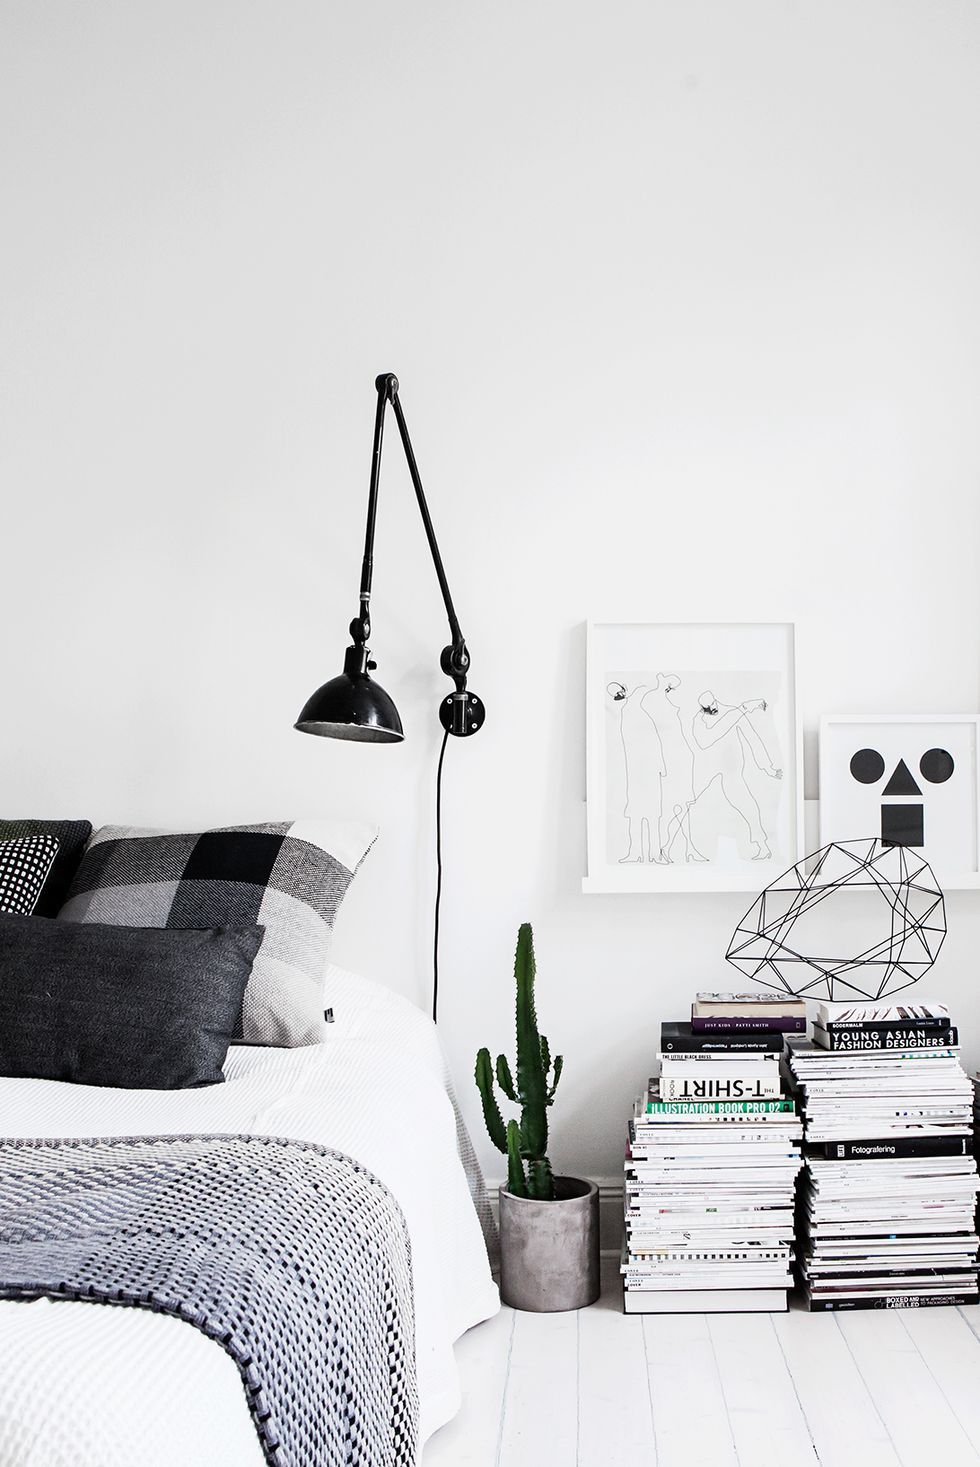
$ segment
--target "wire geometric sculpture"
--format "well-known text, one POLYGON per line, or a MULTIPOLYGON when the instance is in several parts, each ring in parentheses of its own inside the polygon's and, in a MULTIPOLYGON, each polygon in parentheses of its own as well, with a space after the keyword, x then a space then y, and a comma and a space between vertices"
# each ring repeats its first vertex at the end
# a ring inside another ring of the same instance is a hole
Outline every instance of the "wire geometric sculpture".
POLYGON ((927 861, 910 847, 866 839, 832 843, 797 864, 763 891, 737 926, 726 954, 727 960, 762 986, 797 996, 832 1000, 838 996, 877 999, 917 982, 934 963, 947 933, 944 896, 927 861), (849 903, 851 891, 872 893, 873 903, 849 903), (856 956, 842 956, 850 935, 856 946, 856 956))

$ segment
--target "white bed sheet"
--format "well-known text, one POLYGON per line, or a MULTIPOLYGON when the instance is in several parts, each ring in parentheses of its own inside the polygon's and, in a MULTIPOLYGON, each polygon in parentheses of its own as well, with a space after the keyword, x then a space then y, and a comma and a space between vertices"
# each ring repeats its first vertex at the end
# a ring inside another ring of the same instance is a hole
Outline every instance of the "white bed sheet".
MULTIPOLYGON (((401 1205, 412 1241, 421 1442, 458 1411, 460 1399, 452 1342, 499 1307, 480 1227, 458 1153, 455 1113, 444 1083, 444 1062, 434 1027, 418 1009, 379 985, 331 967, 326 994, 336 1016, 323 1044, 288 1051, 240 1047, 229 1052, 225 1085, 178 1092, 119 1091, 41 1081, 0 1079, 0 1135, 10 1137, 96 1136, 220 1132, 270 1134, 314 1141, 355 1157, 389 1186, 401 1205)), ((134 1309, 45 1301, 0 1301, 0 1467, 219 1467, 259 1467, 263 1460, 236 1366, 222 1349, 183 1321, 134 1309)))

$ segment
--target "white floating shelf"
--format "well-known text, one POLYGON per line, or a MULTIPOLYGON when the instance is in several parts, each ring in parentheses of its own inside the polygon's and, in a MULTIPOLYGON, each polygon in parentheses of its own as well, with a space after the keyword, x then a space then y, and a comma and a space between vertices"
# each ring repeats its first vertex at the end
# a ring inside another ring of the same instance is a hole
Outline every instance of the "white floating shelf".
MULTIPOLYGON (((686 893, 691 895, 723 893, 757 893, 779 877, 786 868, 769 860, 756 862, 753 869, 735 871, 721 867, 709 873, 703 864, 656 866, 638 863, 618 868, 614 885, 606 875, 594 877, 586 876, 582 879, 582 893, 613 895, 636 894, 652 895, 686 893)), ((819 800, 805 800, 804 805, 805 848, 808 853, 819 849, 819 800)), ((980 890, 980 873, 961 873, 956 877, 939 878, 943 893, 964 890, 980 890)))

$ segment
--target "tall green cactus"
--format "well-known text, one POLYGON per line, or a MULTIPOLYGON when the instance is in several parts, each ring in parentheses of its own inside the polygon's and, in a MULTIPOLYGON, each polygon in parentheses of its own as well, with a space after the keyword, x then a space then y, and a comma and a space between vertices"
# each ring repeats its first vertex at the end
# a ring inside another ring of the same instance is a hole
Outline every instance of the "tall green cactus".
POLYGON ((531 924, 523 923, 519 930, 515 960, 517 1060, 515 1085, 507 1058, 501 1053, 493 1066, 488 1048, 481 1048, 476 1057, 475 1078, 480 1094, 489 1137, 494 1146, 508 1157, 508 1190, 516 1195, 541 1200, 553 1200, 555 1194, 553 1173, 547 1157, 548 1129, 547 1109, 552 1105, 563 1067, 563 1056, 555 1056, 553 1067, 547 1038, 539 1034, 534 1001, 535 964, 531 924), (494 1077, 504 1097, 521 1107, 521 1122, 511 1119, 505 1125, 494 1090, 494 1077))

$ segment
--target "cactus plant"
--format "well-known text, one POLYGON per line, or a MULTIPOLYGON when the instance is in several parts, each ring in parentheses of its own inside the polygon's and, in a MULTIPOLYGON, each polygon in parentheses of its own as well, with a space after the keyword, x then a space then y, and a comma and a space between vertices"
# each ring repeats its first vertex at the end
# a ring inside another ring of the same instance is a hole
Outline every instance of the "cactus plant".
POLYGON ((538 1031, 534 1000, 535 964, 531 924, 523 923, 519 930, 515 959, 517 1056, 516 1061, 516 1085, 507 1059, 501 1053, 493 1066, 488 1048, 481 1048, 476 1057, 475 1078, 491 1143, 508 1157, 508 1191, 518 1196, 550 1201, 555 1197, 554 1179, 547 1155, 548 1131, 547 1110, 552 1105, 563 1067, 563 1056, 557 1055, 552 1063, 548 1039, 538 1031), (506 1099, 521 1106, 521 1119, 504 1122, 494 1088, 494 1078, 506 1099))

